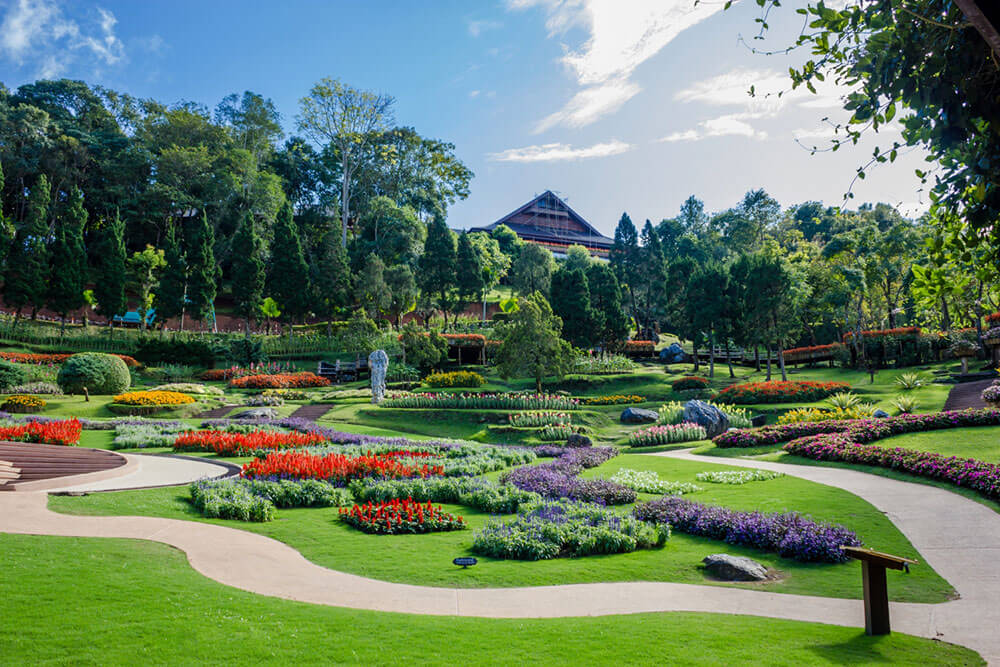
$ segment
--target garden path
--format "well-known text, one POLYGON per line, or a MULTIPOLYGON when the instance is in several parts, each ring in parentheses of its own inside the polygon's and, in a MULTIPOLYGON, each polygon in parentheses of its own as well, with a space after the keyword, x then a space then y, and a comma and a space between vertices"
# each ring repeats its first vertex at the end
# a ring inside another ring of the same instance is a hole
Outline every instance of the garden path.
POLYGON ((204 411, 193 416, 196 418, 203 419, 215 419, 222 418, 229 414, 232 410, 240 406, 233 404, 235 405, 226 405, 204 411))
POLYGON ((943 409, 945 411, 966 409, 971 408, 983 408, 988 407, 981 397, 981 392, 993 383, 992 379, 979 381, 961 383, 954 385, 950 391, 943 409))
POLYGON ((89 492, 148 488, 181 485, 207 478, 215 479, 234 475, 240 473, 237 466, 192 457, 169 455, 123 454, 130 461, 129 472, 121 476, 89 482, 77 483, 67 480, 61 485, 54 485, 47 492, 89 492))
MULTIPOLYGON (((218 582, 255 593, 313 603, 389 612, 505 618, 564 617, 674 611, 710 612, 751 615, 859 627, 864 619, 862 601, 755 591, 747 588, 653 582, 632 582, 496 589, 447 589, 383 582, 323 568, 306 560, 299 552, 280 542, 246 531, 203 523, 148 517, 93 517, 64 515, 48 511, 46 493, 0 493, 0 531, 26 534, 145 539, 169 544, 185 552, 193 568, 218 582)), ((791 465, 749 460, 713 458, 711 462, 775 470, 857 493, 883 511, 899 526, 925 559, 955 587, 962 599, 940 604, 891 603, 892 626, 900 632, 962 644, 980 652, 991 663, 1000 664, 1000 574, 994 565, 1000 558, 1000 515, 979 503, 938 488, 894 480, 843 469, 791 465)), ((686 451, 656 454, 703 461, 686 451)))
POLYGON ((311 404, 301 406, 294 411, 290 416, 292 418, 298 418, 315 421, 337 406, 334 404, 311 404))

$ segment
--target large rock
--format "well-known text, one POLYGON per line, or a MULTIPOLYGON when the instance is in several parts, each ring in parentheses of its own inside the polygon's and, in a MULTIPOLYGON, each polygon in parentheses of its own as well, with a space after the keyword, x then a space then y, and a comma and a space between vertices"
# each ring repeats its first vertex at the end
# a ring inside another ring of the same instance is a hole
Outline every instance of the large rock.
POLYGON ((718 408, 700 400, 694 399, 685 403, 682 421, 697 424, 705 428, 708 437, 712 438, 728 430, 730 425, 728 416, 718 408))
POLYGON ((261 408, 256 408, 245 410, 231 416, 232 419, 276 419, 278 416, 278 412, 275 408, 269 407, 259 407, 261 408))
POLYGON ((880 419, 888 418, 891 415, 883 410, 877 409, 872 413, 872 417, 880 419))
POLYGON ((640 408, 628 407, 620 414, 620 420, 622 423, 631 424, 654 423, 658 420, 659 416, 656 411, 640 408))
POLYGON ((659 354, 661 360, 668 364, 675 363, 682 363, 688 360, 688 356, 680 345, 676 342, 661 350, 659 354))
POLYGON ((576 448, 592 446, 592 440, 587 435, 576 433, 569 435, 566 441, 566 447, 576 448))
POLYGON ((749 558, 734 556, 726 554, 712 554, 703 559, 706 569, 712 576, 725 581, 760 581, 767 579, 767 570, 763 565, 749 558))

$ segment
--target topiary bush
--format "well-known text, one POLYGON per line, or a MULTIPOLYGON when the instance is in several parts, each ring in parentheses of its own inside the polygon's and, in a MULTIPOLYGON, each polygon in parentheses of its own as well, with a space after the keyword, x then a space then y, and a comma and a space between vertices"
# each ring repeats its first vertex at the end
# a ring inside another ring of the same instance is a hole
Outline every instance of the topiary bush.
POLYGON ((113 355, 98 353, 82 353, 71 356, 62 366, 57 377, 57 382, 67 394, 82 394, 85 388, 90 394, 118 394, 128 390, 132 381, 127 365, 119 358, 113 355))
POLYGON ((26 379, 26 374, 24 369, 19 365, 5 361, 0 360, 0 389, 6 389, 23 383, 26 379))

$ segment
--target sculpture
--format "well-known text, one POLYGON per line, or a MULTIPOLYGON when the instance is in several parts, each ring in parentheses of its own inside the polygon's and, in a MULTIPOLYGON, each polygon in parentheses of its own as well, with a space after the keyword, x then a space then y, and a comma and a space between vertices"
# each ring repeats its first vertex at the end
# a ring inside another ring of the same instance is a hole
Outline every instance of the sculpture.
POLYGON ((371 376, 371 382, 372 404, 378 404, 383 400, 386 387, 386 377, 389 360, 387 353, 383 350, 379 349, 373 352, 369 355, 368 360, 371 376))

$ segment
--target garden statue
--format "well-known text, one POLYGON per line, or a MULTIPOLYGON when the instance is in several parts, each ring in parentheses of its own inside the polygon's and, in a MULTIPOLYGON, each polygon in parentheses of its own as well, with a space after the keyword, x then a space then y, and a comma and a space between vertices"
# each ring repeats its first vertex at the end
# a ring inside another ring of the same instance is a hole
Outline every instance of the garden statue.
POLYGON ((371 353, 368 358, 368 362, 371 374, 371 382, 372 404, 378 404, 383 400, 386 387, 386 377, 389 359, 387 353, 383 350, 379 349, 371 353))

